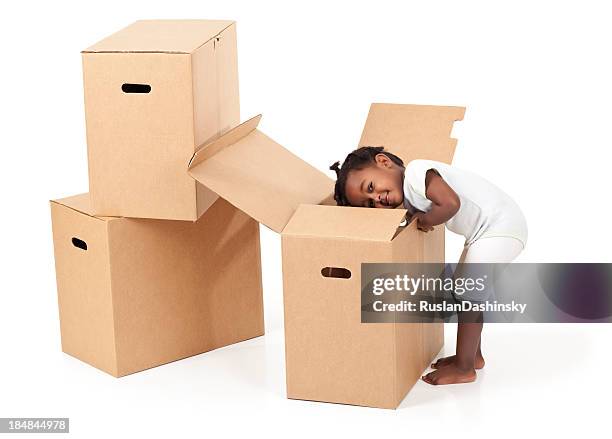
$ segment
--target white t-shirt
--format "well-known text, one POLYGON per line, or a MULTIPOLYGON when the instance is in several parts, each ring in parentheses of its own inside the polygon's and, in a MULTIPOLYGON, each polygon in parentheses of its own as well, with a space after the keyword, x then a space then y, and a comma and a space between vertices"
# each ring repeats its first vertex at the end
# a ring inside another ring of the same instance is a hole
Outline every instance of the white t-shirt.
POLYGON ((426 196, 425 178, 428 169, 435 169, 450 187, 456 192, 459 197, 461 205, 459 211, 445 223, 448 229, 465 237, 466 241, 465 245, 469 245, 478 239, 487 237, 500 236, 513 237, 520 240, 525 248, 527 240, 527 226, 525 218, 520 208, 512 198, 492 183, 474 173, 454 167, 445 163, 429 160, 418 159, 410 162, 405 166, 404 183, 404 207, 413 212, 415 208, 424 212, 431 210, 432 203, 426 196))

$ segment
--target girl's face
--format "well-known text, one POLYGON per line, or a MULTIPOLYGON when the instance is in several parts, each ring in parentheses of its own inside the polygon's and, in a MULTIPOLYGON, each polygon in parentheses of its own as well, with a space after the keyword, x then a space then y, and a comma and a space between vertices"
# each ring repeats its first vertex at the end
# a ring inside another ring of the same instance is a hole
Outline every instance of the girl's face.
POLYGON ((395 208, 403 203, 403 168, 393 162, 384 154, 377 154, 375 157, 375 163, 363 169, 350 171, 347 177, 345 192, 350 205, 356 207, 395 208))

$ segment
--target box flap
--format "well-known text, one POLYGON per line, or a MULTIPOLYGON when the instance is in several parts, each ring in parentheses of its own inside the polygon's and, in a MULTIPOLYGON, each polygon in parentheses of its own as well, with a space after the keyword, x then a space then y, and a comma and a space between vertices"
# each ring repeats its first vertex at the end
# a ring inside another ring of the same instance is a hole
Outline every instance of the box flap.
POLYGON ((92 209, 90 199, 89 193, 80 194, 68 197, 50 201, 52 202, 69 208, 76 211, 100 220, 107 221, 118 217, 107 217, 95 216, 92 209))
POLYGON ((148 52, 171 53, 190 53, 213 38, 235 22, 224 20, 139 20, 82 51, 82 53, 121 52, 148 52))
POLYGON ((458 139, 450 138, 454 122, 463 119, 465 107, 418 105, 373 103, 370 108, 366 123, 358 146, 383 146, 389 151, 397 155, 407 163, 415 159, 426 159, 439 161, 451 164, 458 139))
POLYGON ((261 114, 234 128, 215 140, 199 148, 192 158, 189 165, 189 173, 193 178, 261 223, 280 233, 300 204, 317 204, 328 198, 333 191, 333 181, 327 176, 287 150, 257 129, 261 114))
POLYGON ((386 241, 391 241, 406 214, 406 209, 375 209, 355 207, 315 205, 300 205, 295 213, 283 231, 284 235, 325 237, 330 238, 341 238, 361 240, 386 241))

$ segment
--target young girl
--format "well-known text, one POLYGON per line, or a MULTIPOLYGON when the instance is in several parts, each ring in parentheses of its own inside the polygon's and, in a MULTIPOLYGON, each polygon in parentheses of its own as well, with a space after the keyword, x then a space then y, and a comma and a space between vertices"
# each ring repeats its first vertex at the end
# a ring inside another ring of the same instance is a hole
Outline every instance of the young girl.
MULTIPOLYGON (((444 223, 448 229, 465 237, 465 244, 459 263, 507 263, 515 259, 525 246, 527 239, 527 227, 525 219, 519 207, 510 196, 485 179, 475 174, 441 162, 420 159, 412 161, 405 166, 400 158, 380 147, 362 147, 348 154, 341 168, 338 161, 330 169, 336 171, 335 198, 338 205, 345 206, 388 208, 404 207, 417 222, 418 229, 428 233, 434 226, 444 223)), ((459 314, 456 355, 439 359, 431 365, 434 371, 421 377, 425 382, 436 385, 473 382, 476 378, 476 369, 482 369, 485 363, 481 349, 482 316, 475 320, 473 316, 459 314)))

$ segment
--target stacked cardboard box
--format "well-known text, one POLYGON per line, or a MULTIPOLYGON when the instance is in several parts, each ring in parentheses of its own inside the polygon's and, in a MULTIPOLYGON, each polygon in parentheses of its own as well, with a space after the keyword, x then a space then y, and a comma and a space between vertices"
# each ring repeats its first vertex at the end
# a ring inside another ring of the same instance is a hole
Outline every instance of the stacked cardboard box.
POLYGON ((113 375, 122 376, 264 334, 259 235, 258 223, 189 177, 185 169, 197 145, 221 134, 239 123, 236 27, 232 21, 198 20, 149 20, 136 22, 82 52, 90 184, 90 193, 51 202, 62 347, 63 351, 113 375))

